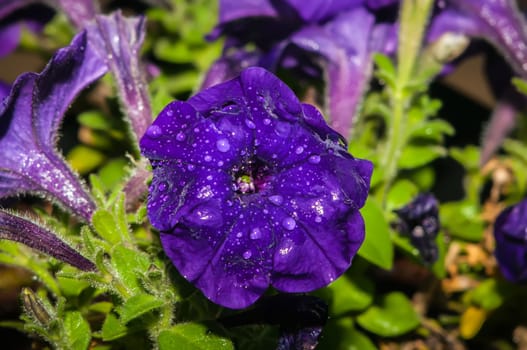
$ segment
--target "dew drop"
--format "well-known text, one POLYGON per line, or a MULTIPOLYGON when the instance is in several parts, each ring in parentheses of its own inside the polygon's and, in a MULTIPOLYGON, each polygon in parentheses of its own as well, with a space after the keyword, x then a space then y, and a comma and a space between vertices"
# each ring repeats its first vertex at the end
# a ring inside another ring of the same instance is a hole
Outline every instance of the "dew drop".
POLYGON ((292 218, 290 217, 286 217, 282 222, 282 226, 287 230, 293 230, 296 226, 296 221, 292 218))
POLYGON ((323 219, 319 216, 316 216, 315 218, 315 222, 320 223, 322 220, 323 219))
POLYGON ((309 157, 309 162, 313 164, 317 164, 320 163, 321 159, 319 155, 313 155, 309 157))
POLYGON ((252 121, 248 119, 245 119, 245 123, 248 128, 251 129, 255 129, 256 127, 255 123, 252 121))
POLYGON ((263 121, 264 126, 265 125, 269 125, 271 122, 271 120, 267 118, 266 117, 263 121))
POLYGON ((204 159, 206 162, 210 162, 212 159, 212 158, 210 155, 206 155, 204 158, 204 159))
POLYGON ((222 161, 218 161, 217 165, 220 167, 224 165, 224 162, 222 161))
POLYGON ((237 238, 241 238, 242 236, 242 232, 238 232, 236 235, 237 238))
POLYGON ((221 139, 217 141, 216 144, 217 149, 221 152, 227 152, 230 148, 230 144, 228 140, 226 139, 221 139))
POLYGON ((146 132, 149 137, 156 138, 160 137, 162 134, 162 130, 158 125, 152 124, 154 125, 149 126, 146 132))
POLYGON ((262 234, 260 229, 258 228, 252 228, 250 232, 250 238, 254 240, 259 239, 261 238, 262 234))
POLYGON ((176 139, 179 141, 183 141, 186 137, 186 136, 183 132, 179 132, 176 136, 176 139))
POLYGON ((161 192, 163 192, 167 190, 168 186, 168 184, 167 183, 163 181, 164 182, 160 182, 158 186, 158 190, 161 192))
POLYGON ((187 168, 189 171, 193 171, 195 168, 195 167, 193 164, 189 164, 187 167, 187 168))
POLYGON ((166 115, 170 117, 171 116, 173 115, 173 110, 172 109, 168 109, 166 112, 166 115))
POLYGON ((269 197, 269 202, 270 200, 273 204, 278 205, 282 204, 283 200, 283 197, 280 195, 273 195, 269 197))
POLYGON ((242 255, 244 259, 248 259, 252 256, 252 252, 250 250, 246 250, 248 251, 245 251, 242 255))
POLYGON ((300 146, 296 148, 295 153, 297 154, 301 154, 304 150, 305 149, 301 146, 300 146))

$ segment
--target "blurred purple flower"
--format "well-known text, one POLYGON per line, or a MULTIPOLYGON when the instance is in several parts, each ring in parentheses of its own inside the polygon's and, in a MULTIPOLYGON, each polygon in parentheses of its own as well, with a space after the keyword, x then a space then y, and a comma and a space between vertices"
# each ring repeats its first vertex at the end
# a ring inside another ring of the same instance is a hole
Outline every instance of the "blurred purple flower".
MULTIPOLYGON (((515 0, 470 0, 452 1, 447 0, 442 2, 431 24, 428 35, 430 42, 435 40, 445 33, 461 34, 476 39, 482 39, 491 44, 503 57, 512 68, 515 74, 527 80, 527 22, 524 15, 520 12, 515 0)), ((525 97, 517 93, 510 83, 512 75, 510 70, 501 63, 496 64, 495 58, 488 71, 489 80, 491 80, 495 94, 499 101, 483 138, 483 147, 481 159, 482 165, 487 162, 516 124, 516 115, 527 105, 525 97)))
POLYGON ((527 282, 527 200, 525 199, 517 204, 509 207, 502 211, 496 219, 494 226, 494 234, 496 242, 495 251, 495 255, 500 269, 505 278, 514 282, 527 282))
POLYGON ((2 210, 0 210, 0 239, 5 239, 21 243, 85 271, 94 270, 96 266, 80 254, 74 249, 65 243, 49 230, 30 220, 2 210))
POLYGON ((372 68, 371 54, 375 51, 389 53, 395 49, 396 29, 393 21, 396 15, 395 7, 392 14, 393 20, 383 23, 378 23, 372 10, 397 2, 395 1, 366 1, 362 0, 342 1, 317 0, 308 2, 295 0, 277 2, 266 0, 246 0, 242 1, 222 0, 220 4, 220 16, 219 23, 210 36, 211 40, 226 34, 224 56, 211 69, 205 81, 205 85, 210 82, 218 82, 225 77, 233 77, 242 69, 241 65, 236 66, 232 64, 237 56, 251 57, 251 61, 245 61, 245 64, 258 65, 268 69, 275 70, 280 66, 297 69, 310 74, 319 74, 322 69, 327 76, 327 105, 331 126, 347 138, 351 130, 353 119, 362 98, 363 93, 371 76, 372 68), (256 43, 257 50, 245 55, 243 47, 248 42, 256 43))
POLYGON ((261 68, 248 68, 237 78, 202 91, 187 102, 174 102, 168 105, 148 129, 140 144, 142 153, 151 160, 154 172, 148 200, 148 215, 154 227, 161 231, 161 240, 166 253, 184 277, 193 283, 212 301, 230 308, 245 308, 260 297, 270 285, 283 292, 306 292, 325 286, 342 274, 349 266, 364 237, 364 223, 359 211, 367 197, 372 167, 371 162, 353 158, 346 150, 346 145, 341 136, 328 127, 320 113, 311 105, 301 104, 288 87, 273 75, 261 68))
POLYGON ((4 197, 25 193, 36 193, 55 200, 81 218, 89 222, 95 206, 90 196, 79 179, 71 170, 55 147, 60 124, 67 109, 80 91, 104 74, 106 70, 105 65, 89 46, 86 33, 82 32, 73 39, 71 45, 58 51, 40 74, 26 73, 20 76, 14 83, 9 96, 5 98, 0 106, 0 196, 4 197))
POLYGON ((35 33, 39 33, 47 22, 52 18, 53 14, 52 8, 63 11, 72 23, 78 29, 82 29, 89 21, 93 19, 98 11, 98 7, 95 1, 89 0, 72 1, 68 0, 0 0, 0 41, 2 44, 0 47, 0 57, 4 56, 15 50, 19 43, 23 25, 35 33))
POLYGON ((433 264, 438 258, 438 248, 435 240, 438 234, 440 226, 438 208, 438 203, 435 197, 431 194, 420 194, 406 206, 393 211, 398 215, 399 219, 397 224, 397 228, 400 233, 409 237, 412 245, 418 249, 425 264, 433 264))

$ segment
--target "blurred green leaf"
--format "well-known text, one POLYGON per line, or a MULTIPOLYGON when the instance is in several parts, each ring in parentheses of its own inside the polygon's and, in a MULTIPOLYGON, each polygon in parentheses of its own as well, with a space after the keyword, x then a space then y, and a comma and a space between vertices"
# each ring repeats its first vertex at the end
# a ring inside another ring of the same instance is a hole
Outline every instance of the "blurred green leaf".
POLYGON ((398 209, 408 204, 419 192, 418 188, 414 184, 408 180, 403 179, 401 180, 397 180, 390 189, 387 198, 387 210, 390 211, 394 209, 398 209))
POLYGON ((158 338, 159 350, 172 350, 176 349, 181 350, 233 350, 234 348, 233 344, 229 340, 211 332, 209 327, 205 324, 199 323, 181 323, 167 330, 162 331, 158 338))
POLYGON ((379 301, 363 313, 356 318, 360 326, 373 333, 385 337, 394 337, 402 335, 418 327, 420 323, 419 317, 413 308, 411 303, 403 293, 399 292, 393 292, 381 297, 379 301))
POLYGON ((95 110, 89 110, 91 111, 86 111, 78 115, 77 118, 79 124, 83 125, 95 130, 99 130, 106 131, 112 129, 112 124, 108 117, 104 115, 101 111, 95 110))
POLYGON ((369 197, 365 205, 361 211, 365 222, 366 232, 365 240, 358 252, 359 255, 375 265, 388 270, 391 269, 393 262, 393 245, 391 241, 389 226, 380 207, 372 197, 369 197))
POLYGON ((81 174, 86 174, 90 172, 102 164, 106 158, 104 154, 92 148, 81 145, 77 145, 66 155, 66 159, 74 170, 81 174))
POLYGON ((431 140, 437 142, 442 142, 445 135, 451 136, 455 133, 455 129, 447 122, 441 119, 435 119, 431 120, 428 120, 424 122, 417 127, 412 130, 409 135, 410 138, 431 140))
POLYGON ((133 296, 127 300, 125 302, 119 309, 121 323, 125 324, 147 313, 160 307, 165 303, 161 300, 151 295, 142 293, 133 296))
POLYGON ((443 157, 447 155, 447 152, 445 148, 441 146, 432 144, 408 144, 403 150, 398 163, 398 167, 402 169, 410 169, 417 168, 423 166, 440 157, 443 157))
POLYGON ((127 327, 123 325, 117 317, 113 313, 109 313, 106 318, 102 326, 101 332, 102 340, 105 341, 111 341, 125 336, 128 331, 127 327))
POLYGON ((369 338, 363 333, 356 329, 353 325, 351 318, 342 318, 344 319, 330 320, 324 328, 319 344, 316 349, 319 350, 376 350, 377 348, 369 338))
POLYGON ((524 80, 520 78, 515 77, 513 78, 512 79, 512 84, 515 86, 518 91, 519 92, 525 95, 527 95, 527 81, 524 80))
POLYGON ((334 282, 328 286, 329 289, 332 293, 332 300, 330 304, 330 311, 332 315, 340 315, 352 311, 359 311, 364 309, 372 303, 375 289, 372 281, 362 274, 355 274, 351 276, 344 274, 334 282))
POLYGON ((477 206, 467 201, 462 201, 460 202, 453 202, 445 203, 440 205, 440 216, 442 225, 447 229, 449 234, 453 236, 464 240, 476 242, 480 241, 483 236, 484 230, 484 223, 480 216, 480 208, 477 206))
POLYGON ((485 310, 490 311, 496 309, 502 305, 504 301, 514 293, 514 288, 511 284, 503 280, 491 279, 485 280, 470 292, 469 296, 471 301, 485 310))
POLYGON ((68 349, 75 350, 83 350, 87 349, 91 339, 91 332, 90 327, 88 323, 82 316, 80 312, 74 311, 76 312, 67 312, 65 316, 63 324, 64 330, 67 340, 68 345, 68 349))

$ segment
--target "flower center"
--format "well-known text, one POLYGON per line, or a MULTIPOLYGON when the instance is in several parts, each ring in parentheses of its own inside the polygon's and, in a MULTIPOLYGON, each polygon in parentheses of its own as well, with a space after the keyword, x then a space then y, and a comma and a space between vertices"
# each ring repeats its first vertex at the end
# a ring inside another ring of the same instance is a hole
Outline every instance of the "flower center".
POLYGON ((262 161, 256 158, 252 158, 244 161, 241 165, 237 166, 232 169, 232 174, 234 181, 234 188, 236 193, 243 195, 257 193, 264 189, 269 180, 270 172, 270 168, 262 161))

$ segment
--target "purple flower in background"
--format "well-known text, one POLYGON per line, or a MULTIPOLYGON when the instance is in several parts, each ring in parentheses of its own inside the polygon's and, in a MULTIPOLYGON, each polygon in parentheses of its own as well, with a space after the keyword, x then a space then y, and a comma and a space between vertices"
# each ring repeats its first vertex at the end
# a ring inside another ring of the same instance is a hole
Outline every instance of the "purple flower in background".
POLYGON ((49 230, 34 222, 27 219, 5 211, 0 210, 0 239, 5 239, 21 243, 64 262, 83 270, 87 271, 95 269, 95 265, 77 252, 77 251, 65 243, 49 230))
POLYGON ((435 242, 440 226, 439 222, 438 203, 435 197, 431 194, 420 194, 407 205, 393 211, 398 215, 399 219, 397 224, 397 228, 400 233, 409 237, 412 245, 418 249, 424 262, 428 264, 434 263, 438 258, 438 248, 435 242))
POLYGON ((221 0, 220 5, 220 19, 218 25, 210 36, 213 40, 223 34, 227 37, 223 56, 211 69, 205 80, 205 86, 222 81, 226 77, 233 77, 246 65, 258 65, 275 71, 279 66, 291 69, 296 69, 312 75, 319 75, 323 70, 327 77, 327 107, 332 127, 347 138, 351 130, 353 118, 362 99, 363 93, 371 76, 372 66, 371 53, 376 52, 392 53, 395 49, 395 25, 396 7, 386 11, 392 18, 384 23, 378 23, 373 11, 398 1, 366 1, 362 0, 346 1, 336 1, 317 0, 308 2, 293 0, 278 2, 266 0, 247 0, 243 1, 221 0), (255 43, 257 48, 255 52, 245 52, 244 45, 249 42, 255 43), (238 66, 231 64, 241 57, 245 57, 238 66))
POLYGON ((148 215, 154 227, 161 231, 161 240, 165 251, 183 276, 195 285, 212 301, 230 308, 243 308, 252 304, 271 285, 283 292, 306 292, 325 286, 342 274, 349 266, 364 237, 364 223, 359 211, 367 197, 372 167, 371 162, 353 158, 346 150, 346 144, 342 137, 327 126, 321 114, 311 105, 301 104, 288 87, 265 69, 255 67, 244 70, 239 77, 202 91, 187 102, 174 102, 168 105, 148 129, 140 144, 142 153, 151 160, 154 173, 148 200, 148 215))
POLYGON ((105 73, 106 67, 100 59, 88 45, 86 33, 82 32, 74 38, 70 46, 59 50, 40 74, 32 73, 24 73, 14 82, 9 96, 5 98, 0 106, 0 196, 3 197, 26 193, 36 193, 55 200, 84 220, 89 221, 95 207, 94 203, 79 179, 71 170, 55 147, 59 127, 65 112, 79 92, 105 73))
MULTIPOLYGON (((525 79, 527 78, 527 22, 524 15, 520 11, 515 0, 459 0, 439 2, 440 6, 431 23, 428 35, 428 40, 432 41, 436 40, 445 33, 461 34, 476 39, 482 39, 491 44, 503 57, 515 73, 525 79)), ((502 63, 496 64, 494 58, 494 63, 489 65, 488 76, 499 102, 495 109, 484 137, 481 163, 484 164, 495 152, 516 123, 516 115, 527 105, 525 97, 517 93, 510 83, 511 71, 502 63)))
POLYGON ((64 0, 0 0, 0 43, 0 57, 4 56, 15 50, 19 43, 23 25, 35 33, 39 33, 47 22, 53 17, 53 9, 62 10, 77 29, 81 29, 93 18, 98 11, 98 7, 95 1, 89 0, 80 0, 76 1, 64 0))
POLYGON ((495 255, 500 269, 505 278, 514 282, 527 282, 527 238, 526 234, 527 230, 527 199, 502 211, 496 219, 494 226, 494 234, 496 242, 495 255))

